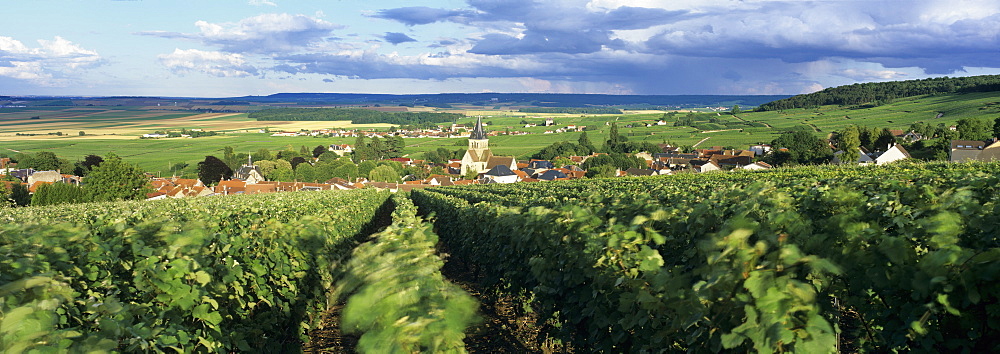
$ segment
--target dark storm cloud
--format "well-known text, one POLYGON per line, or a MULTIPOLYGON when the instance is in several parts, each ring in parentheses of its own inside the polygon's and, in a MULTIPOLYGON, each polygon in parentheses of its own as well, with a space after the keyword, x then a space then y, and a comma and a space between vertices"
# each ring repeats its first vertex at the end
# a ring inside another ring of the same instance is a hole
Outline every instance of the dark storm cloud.
POLYGON ((412 44, 399 53, 381 54, 378 44, 332 38, 331 32, 339 26, 307 16, 257 17, 230 24, 215 24, 199 21, 200 34, 149 32, 143 34, 162 37, 193 39, 232 53, 268 54, 267 59, 277 62, 271 70, 295 74, 304 73, 366 79, 532 78, 573 83, 622 83, 637 93, 796 93, 818 89, 819 80, 908 78, 902 68, 914 73, 918 67, 926 74, 951 74, 969 67, 1000 68, 1000 6, 989 0, 969 0, 958 6, 942 0, 883 1, 741 1, 697 0, 666 8, 619 6, 625 0, 467 0, 468 8, 446 9, 417 6, 380 10, 370 17, 395 21, 410 27, 406 34, 397 32, 365 33, 362 38, 376 36, 393 45, 425 39, 423 52, 415 52, 412 44), (425 34, 421 25, 434 24, 434 32, 425 34), (450 26, 465 32, 437 33, 450 26))
POLYGON ((386 32, 382 38, 386 41, 394 45, 401 43, 410 42, 414 42, 418 41, 414 39, 405 34, 396 32, 386 32))
POLYGON ((381 10, 371 17, 393 20, 412 26, 415 25, 423 25, 443 21, 457 21, 464 17, 475 16, 474 12, 467 10, 449 10, 432 8, 428 7, 419 6, 415 7, 409 7, 381 10))
POLYGON ((644 42, 646 49, 652 53, 696 57, 741 58, 776 58, 788 63, 812 62, 832 58, 843 58, 883 64, 888 67, 921 67, 928 73, 950 73, 968 66, 980 66, 997 67, 996 53, 1000 45, 1000 15, 964 19, 952 22, 925 20, 933 14, 902 10, 898 13, 885 13, 874 7, 886 5, 882 2, 850 2, 810 4, 799 3, 783 7, 769 5, 752 12, 729 12, 722 10, 700 18, 671 25, 644 42))
POLYGON ((547 33, 527 32, 522 39, 502 34, 490 34, 479 40, 469 52, 479 54, 502 55, 542 53, 554 52, 571 54, 588 53, 593 53, 601 50, 603 46, 618 42, 610 39, 607 33, 599 31, 586 31, 575 33, 548 31, 547 33))
POLYGON ((684 15, 688 11, 669 11, 655 8, 621 7, 608 11, 591 11, 584 8, 541 2, 517 0, 470 0, 469 4, 477 11, 467 11, 436 9, 424 7, 411 7, 382 10, 374 17, 390 19, 409 25, 414 25, 445 21, 467 24, 472 23, 481 25, 503 23, 509 27, 513 23, 522 23, 525 30, 522 38, 496 33, 485 35, 476 41, 471 53, 498 55, 559 52, 573 54, 597 52, 604 46, 621 46, 622 42, 611 39, 608 32, 615 30, 641 29, 668 23, 684 15))

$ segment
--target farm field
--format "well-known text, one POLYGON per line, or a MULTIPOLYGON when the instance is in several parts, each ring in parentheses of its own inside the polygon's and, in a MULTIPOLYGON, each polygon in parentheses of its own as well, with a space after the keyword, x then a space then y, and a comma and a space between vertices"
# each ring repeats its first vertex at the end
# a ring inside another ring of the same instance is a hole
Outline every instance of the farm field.
POLYGON ((161 130, 200 129, 221 132, 245 132, 268 128, 275 131, 288 130, 337 128, 347 126, 356 126, 360 128, 384 128, 390 126, 383 124, 352 125, 348 122, 261 122, 249 119, 243 113, 203 113, 187 110, 170 110, 159 107, 76 107, 50 107, 0 108, 0 140, 31 140, 61 138, 110 139, 131 139, 143 134, 161 130), (62 132, 63 136, 52 136, 48 134, 62 132), (84 138, 78 135, 81 130, 87 134, 84 138), (18 136, 17 134, 34 134, 34 136, 18 136))
MULTIPOLYGON (((972 117, 992 120, 1000 116, 1000 92, 911 97, 871 108, 829 106, 768 112, 742 112, 734 116, 727 113, 697 113, 695 126, 673 126, 677 120, 686 116, 690 112, 628 111, 621 115, 591 115, 520 112, 472 107, 468 110, 443 109, 423 107, 415 110, 464 113, 468 118, 458 119, 459 124, 473 125, 476 116, 481 116, 489 131, 523 131, 531 134, 491 137, 490 146, 497 155, 512 155, 524 160, 555 141, 576 141, 580 133, 574 132, 543 134, 569 125, 586 126, 589 139, 599 145, 608 138, 610 122, 616 122, 620 133, 632 141, 667 143, 677 146, 690 146, 705 140, 698 147, 719 146, 743 148, 749 145, 769 142, 786 130, 806 129, 821 137, 852 124, 903 130, 916 122, 951 125, 961 118, 972 117), (662 118, 668 125, 646 127, 662 118), (541 126, 550 117, 554 119, 556 126, 541 126), (526 122, 540 125, 524 128, 526 122)), ((192 166, 207 155, 218 154, 224 146, 232 146, 239 152, 251 152, 263 148, 275 150, 333 144, 354 144, 354 138, 275 137, 255 132, 259 129, 288 130, 333 128, 384 129, 388 124, 353 125, 345 121, 298 121, 260 122, 248 119, 245 114, 197 114, 151 109, 156 107, 120 107, 106 108, 84 107, 33 107, 25 109, 0 109, 0 149, 28 152, 51 151, 64 158, 75 160, 89 154, 103 155, 112 151, 152 172, 166 170, 170 163, 185 162, 192 166), (185 139, 138 140, 137 136, 155 130, 201 128, 225 133, 217 136, 185 139), (17 133, 42 134, 16 137, 17 133), (87 136, 78 136, 77 131, 85 131, 87 136), (62 131, 62 136, 46 135, 62 131)), ((465 139, 407 138, 405 152, 408 157, 421 158, 423 152, 440 148, 465 149, 465 139)))

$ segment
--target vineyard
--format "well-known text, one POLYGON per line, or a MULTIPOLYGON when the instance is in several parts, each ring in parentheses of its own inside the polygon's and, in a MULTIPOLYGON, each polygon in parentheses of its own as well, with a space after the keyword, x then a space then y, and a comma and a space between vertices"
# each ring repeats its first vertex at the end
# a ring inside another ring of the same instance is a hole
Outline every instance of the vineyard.
POLYGON ((1000 271, 999 164, 903 164, 880 168, 823 167, 712 175, 690 175, 553 183, 450 187, 415 191, 412 197, 423 213, 434 216, 442 244, 477 273, 485 287, 530 301, 551 333, 576 348, 612 352, 755 350, 760 352, 901 351, 997 351, 1000 313, 997 296, 1000 271))
POLYGON ((555 342, 563 349, 586 352, 721 351, 941 351, 994 352, 1000 350, 1000 239, 1000 164, 959 164, 937 163, 863 167, 815 167, 749 172, 435 188, 394 195, 372 189, 136 202, 99 203, 0 210, 0 352, 148 351, 163 352, 302 351, 314 331, 323 329, 322 313, 343 303, 336 327, 357 337, 356 350, 363 352, 463 352, 477 322, 477 303, 500 297, 515 299, 517 312, 533 314, 537 337, 515 339, 523 343, 555 342), (446 262, 471 274, 479 290, 474 298, 443 275, 446 262))

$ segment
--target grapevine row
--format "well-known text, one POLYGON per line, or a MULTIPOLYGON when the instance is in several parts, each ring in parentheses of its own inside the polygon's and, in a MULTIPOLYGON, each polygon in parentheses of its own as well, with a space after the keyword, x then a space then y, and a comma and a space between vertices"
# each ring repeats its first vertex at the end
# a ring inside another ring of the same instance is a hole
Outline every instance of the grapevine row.
POLYGON ((375 235, 374 239, 356 248, 345 268, 345 276, 338 282, 337 291, 341 298, 350 295, 343 310, 341 327, 348 332, 362 332, 358 345, 358 351, 371 353, 390 352, 411 353, 416 352, 465 353, 464 331, 475 319, 478 303, 471 295, 446 280, 440 272, 444 262, 434 251, 439 238, 424 221, 416 215, 416 208, 406 195, 396 194, 390 200, 396 205, 392 215, 393 223, 387 229, 375 235))
POLYGON ((560 323, 558 334, 576 346, 598 351, 737 350, 830 352, 843 345, 842 350, 996 351, 1000 346, 995 334, 1000 329, 998 295, 1000 275, 1000 203, 998 164, 905 164, 884 169, 826 168, 697 177, 682 176, 622 181, 551 183, 496 187, 453 187, 413 192, 413 197, 421 212, 436 215, 438 234, 459 259, 475 264, 488 287, 534 299, 536 310, 560 323))
POLYGON ((306 330, 316 326, 334 280, 335 267, 356 243, 352 241, 373 232, 377 218, 390 193, 363 190, 346 192, 293 193, 139 203, 131 202, 85 204, 44 208, 26 208, 0 212, 0 285, 0 319, 4 328, 18 328, 1 334, 0 351, 42 350, 55 352, 89 350, 150 351, 271 351, 296 350, 306 330))

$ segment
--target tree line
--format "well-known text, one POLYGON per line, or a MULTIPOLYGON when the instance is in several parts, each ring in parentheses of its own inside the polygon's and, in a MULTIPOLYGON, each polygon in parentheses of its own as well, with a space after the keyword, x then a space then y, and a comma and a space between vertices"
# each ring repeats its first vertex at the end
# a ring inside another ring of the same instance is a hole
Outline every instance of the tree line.
POLYGON ((375 110, 363 109, 319 108, 273 108, 250 113, 247 117, 261 121, 350 121, 354 124, 362 124, 383 123, 399 125, 418 125, 428 123, 443 123, 455 121, 466 116, 454 113, 416 112, 384 112, 375 110))
POLYGON ((950 93, 987 92, 1000 91, 1000 75, 983 75, 979 76, 949 78, 949 77, 887 82, 861 83, 824 89, 814 93, 799 95, 763 104, 757 107, 756 111, 772 111, 797 108, 809 108, 827 105, 840 105, 844 106, 859 105, 871 105, 875 106, 890 102, 895 99, 929 94, 950 93))

